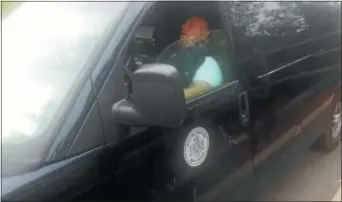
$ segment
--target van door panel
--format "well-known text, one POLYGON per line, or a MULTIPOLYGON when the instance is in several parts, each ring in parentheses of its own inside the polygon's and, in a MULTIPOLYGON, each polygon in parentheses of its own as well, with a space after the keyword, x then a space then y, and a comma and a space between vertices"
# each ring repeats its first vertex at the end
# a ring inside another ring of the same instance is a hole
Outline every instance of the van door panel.
MULTIPOLYGON (((303 57, 299 60, 288 63, 262 76, 268 78, 271 93, 269 107, 274 126, 274 131, 270 135, 267 141, 271 144, 277 143, 278 138, 289 140, 298 135, 310 124, 304 122, 311 122, 321 114, 324 110, 320 109, 324 103, 333 94, 330 86, 338 83, 338 79, 336 75, 340 75, 340 65, 339 59, 341 52, 339 48, 331 48, 333 49, 318 52, 303 57), (311 114, 317 111, 320 111, 315 118, 309 121, 311 114)), ((305 133, 308 137, 308 142, 313 142, 318 136, 323 130, 316 130, 314 134, 305 133)), ((256 149, 256 152, 266 148, 267 146, 256 149)), ((336 93, 336 85, 335 87, 335 95, 336 93)), ((280 55, 276 57, 282 57, 280 55)))

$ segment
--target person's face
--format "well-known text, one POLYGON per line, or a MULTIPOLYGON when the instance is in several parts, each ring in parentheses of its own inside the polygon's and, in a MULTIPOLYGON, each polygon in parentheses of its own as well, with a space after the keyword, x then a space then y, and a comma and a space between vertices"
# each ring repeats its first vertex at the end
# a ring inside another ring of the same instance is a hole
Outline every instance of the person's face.
POLYGON ((180 44, 184 47, 190 47, 195 45, 205 40, 208 34, 207 32, 208 26, 204 19, 200 17, 195 17, 188 19, 182 26, 182 30, 180 38, 180 44))
POLYGON ((206 35, 202 36, 198 36, 181 35, 180 40, 180 45, 183 47, 191 47, 205 40, 206 39, 206 35))

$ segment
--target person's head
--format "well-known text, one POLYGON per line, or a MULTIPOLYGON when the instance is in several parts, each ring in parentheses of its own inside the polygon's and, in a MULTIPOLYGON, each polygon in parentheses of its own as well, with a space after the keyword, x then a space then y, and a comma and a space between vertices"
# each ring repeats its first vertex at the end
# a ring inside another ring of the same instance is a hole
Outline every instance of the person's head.
POLYGON ((199 16, 193 16, 188 19, 185 22, 182 26, 181 33, 180 44, 184 47, 185 47, 193 46, 203 41, 207 38, 209 30, 208 29, 208 23, 203 17, 199 16))

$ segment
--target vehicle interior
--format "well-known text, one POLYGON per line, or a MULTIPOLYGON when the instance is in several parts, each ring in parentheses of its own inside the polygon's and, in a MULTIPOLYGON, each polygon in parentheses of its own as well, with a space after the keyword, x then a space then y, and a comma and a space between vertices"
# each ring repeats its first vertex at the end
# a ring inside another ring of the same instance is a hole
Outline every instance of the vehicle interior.
POLYGON ((207 40, 210 53, 216 60, 219 64, 223 75, 223 81, 220 86, 206 93, 195 98, 187 101, 187 105, 190 112, 196 105, 196 111, 211 111, 217 109, 219 105, 228 106, 227 102, 232 101, 227 99, 222 99, 222 96, 228 98, 235 92, 237 84, 236 82, 237 74, 233 64, 234 49, 230 34, 223 28, 222 17, 218 11, 218 4, 214 2, 162 2, 155 5, 148 13, 136 30, 134 35, 128 47, 128 52, 126 56, 127 60, 125 70, 126 71, 125 78, 129 95, 132 91, 132 83, 129 76, 142 65, 152 63, 164 63, 159 60, 164 53, 174 49, 172 48, 178 45, 181 32, 181 26, 186 20, 192 16, 202 16, 207 20, 209 27, 209 35, 207 40))
MULTIPOLYGON (((225 32, 221 23, 219 11, 217 12, 218 8, 216 3, 212 2, 164 2, 162 3, 157 3, 156 5, 149 13, 138 28, 132 41, 129 47, 128 69, 131 71, 135 71, 140 65, 157 61, 158 57, 164 52, 172 46, 177 44, 181 31, 181 26, 190 16, 202 16, 208 21, 210 34, 208 38, 211 49, 216 52, 213 53, 220 64, 220 66, 228 66, 228 62, 229 58, 223 58, 233 54, 233 49, 227 37, 229 34, 225 32)), ((226 80, 233 80, 233 78, 226 73, 226 80)), ((225 73, 225 67, 221 69, 225 73)))

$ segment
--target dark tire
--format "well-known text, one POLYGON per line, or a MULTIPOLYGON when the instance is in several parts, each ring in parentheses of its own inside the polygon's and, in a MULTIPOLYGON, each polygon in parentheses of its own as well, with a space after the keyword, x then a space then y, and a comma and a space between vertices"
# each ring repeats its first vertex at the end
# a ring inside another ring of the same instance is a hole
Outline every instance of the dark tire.
POLYGON ((331 120, 328 128, 326 132, 320 136, 316 143, 315 144, 318 148, 327 151, 331 151, 335 149, 339 144, 341 139, 341 103, 339 100, 335 106, 331 116, 331 120))
POLYGON ((175 139, 170 141, 173 141, 172 152, 171 165, 173 168, 176 177, 181 181, 189 180, 194 181, 201 180, 207 176, 205 173, 211 166, 215 165, 215 161, 217 160, 222 145, 223 136, 215 126, 208 121, 202 120, 200 121, 195 121, 184 125, 180 128, 172 132, 171 136, 175 139), (198 144, 194 143, 198 141, 198 144))

